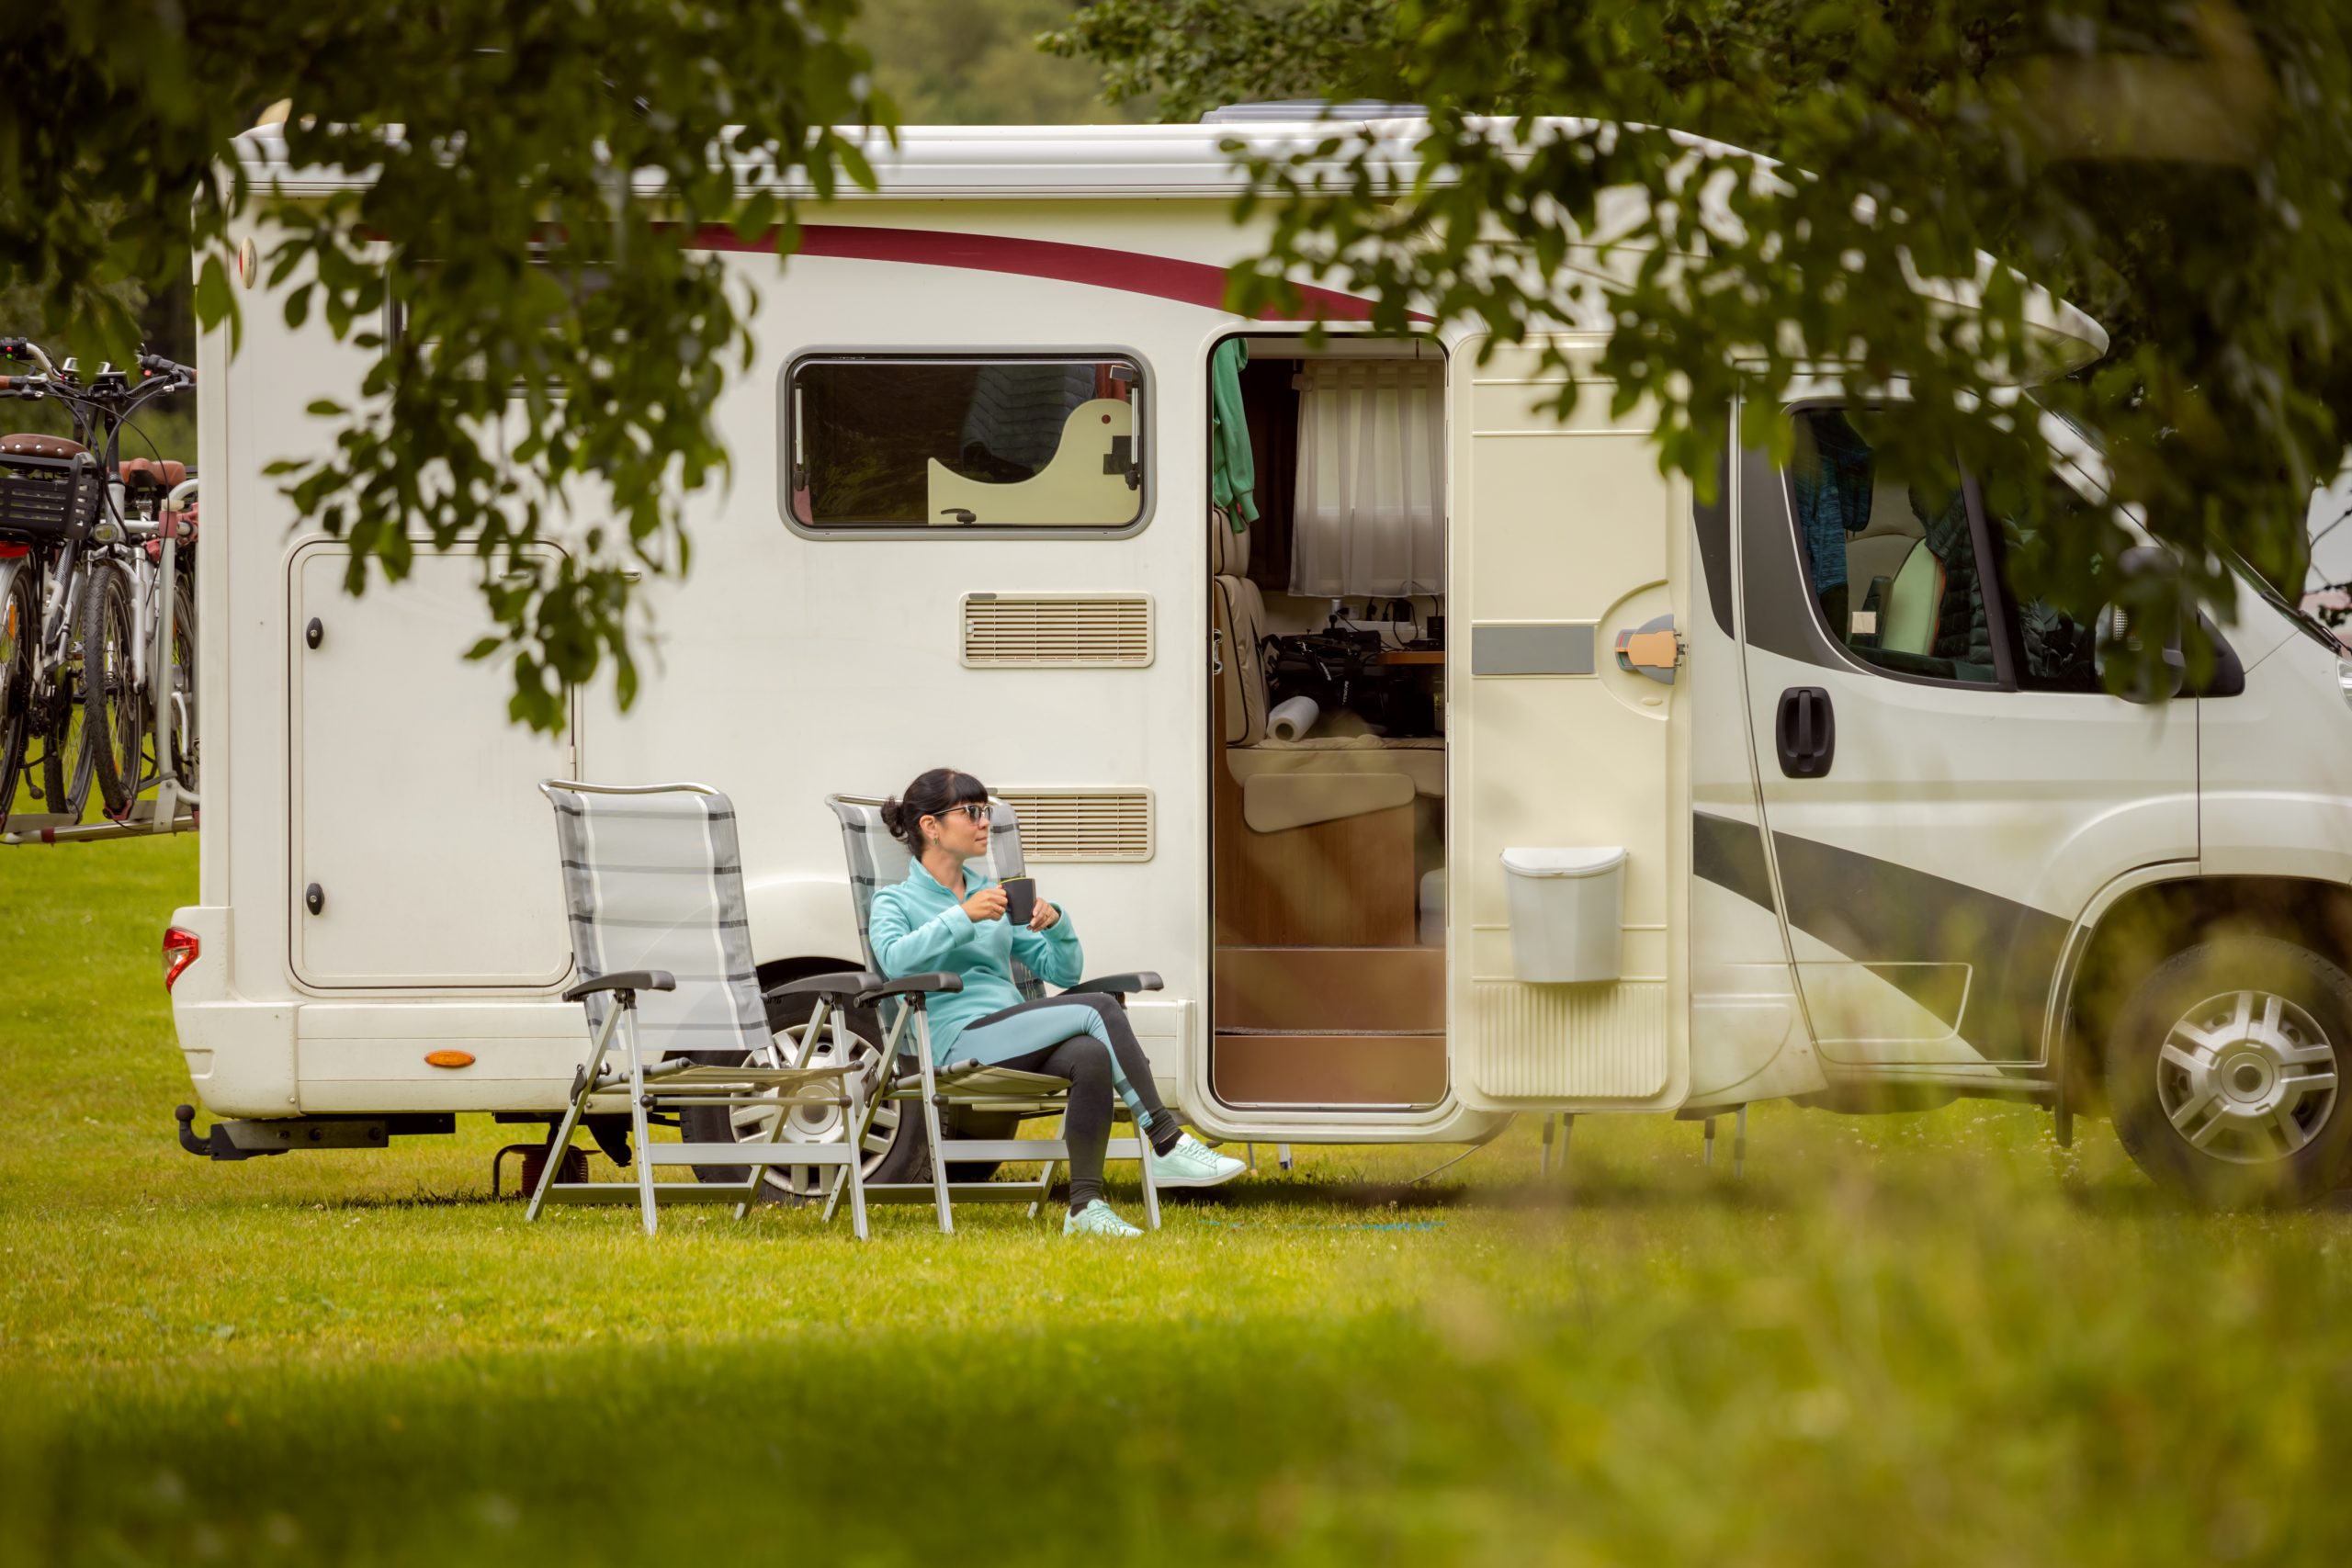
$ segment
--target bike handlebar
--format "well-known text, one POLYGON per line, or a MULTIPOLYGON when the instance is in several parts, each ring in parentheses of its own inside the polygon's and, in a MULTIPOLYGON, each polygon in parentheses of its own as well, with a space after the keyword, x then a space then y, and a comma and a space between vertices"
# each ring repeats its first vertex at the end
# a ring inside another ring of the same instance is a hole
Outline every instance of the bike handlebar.
POLYGON ((44 374, 53 374, 54 367, 49 356, 40 344, 23 336, 0 336, 0 357, 28 358, 37 364, 44 374))

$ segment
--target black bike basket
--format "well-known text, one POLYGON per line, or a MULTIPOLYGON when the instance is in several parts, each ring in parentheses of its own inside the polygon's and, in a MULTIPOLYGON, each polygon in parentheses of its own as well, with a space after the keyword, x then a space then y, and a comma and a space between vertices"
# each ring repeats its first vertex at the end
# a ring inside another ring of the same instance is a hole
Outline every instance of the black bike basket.
POLYGON ((84 457, 60 457, 0 453, 0 540, 50 542, 78 538, 90 528, 98 514, 102 492, 101 472, 84 457))

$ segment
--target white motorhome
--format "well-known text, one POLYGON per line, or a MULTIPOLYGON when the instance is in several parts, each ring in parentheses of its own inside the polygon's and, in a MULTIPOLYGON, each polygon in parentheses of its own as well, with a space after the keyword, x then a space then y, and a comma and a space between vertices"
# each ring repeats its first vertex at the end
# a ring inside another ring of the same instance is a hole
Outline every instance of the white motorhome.
MULTIPOLYGON (((1992 1096, 2071 1111, 2113 1104, 2143 1164, 2198 1193, 2256 1172, 2306 1195, 2334 1183, 2346 1142, 2335 1074, 2352 1033, 2352 727, 2339 649, 2246 583, 2212 677, 2169 702, 2135 703, 2098 689, 2089 630, 2007 592, 1996 479, 1900 474, 1872 457, 1877 405, 1843 401, 1832 378, 1796 405, 1798 462, 1735 456, 1712 502, 1660 475, 1641 414, 1616 420, 1597 379, 1557 418, 1535 355, 1455 332, 1402 341, 1367 336, 1359 300, 1310 289, 1330 337, 1223 310, 1223 270, 1263 240, 1229 216, 1238 180, 1222 140, 1298 145, 1317 127, 910 129, 870 194, 816 210, 788 266, 748 245, 758 359, 718 409, 735 481, 688 502, 692 576, 644 582, 661 644, 634 708, 583 690, 560 738, 508 725, 502 669, 461 660, 482 626, 473 557, 421 555, 407 584, 345 595, 346 547, 296 513, 266 469, 328 441, 312 400, 353 400, 368 360, 312 321, 288 328, 264 285, 243 296, 243 350, 204 341, 200 446, 212 521, 201 588, 202 850, 172 1003, 188 1072, 220 1127, 200 1152, 370 1145, 471 1112, 551 1119, 585 1051, 541 779, 705 782, 738 806, 754 944, 768 981, 859 965, 831 792, 881 795, 942 762, 975 772, 1019 810, 1031 870, 1079 923, 1092 970, 1157 969, 1168 984, 1131 1008, 1169 1097, 1213 1137, 1292 1144, 1476 1140, 1516 1112, 1717 1114, 1776 1097, 1852 1110, 1992 1096), (1313 716, 1272 708, 1299 647, 1264 639, 1322 631, 1356 651, 1313 716), (1255 521, 1217 508, 1213 396, 1252 438, 1255 521)), ((2087 363, 2106 339, 2079 311, 2044 301, 2055 364, 2087 363)), ((265 130, 240 144, 256 179, 289 175, 265 130)), ((876 1163, 911 1158, 912 1120, 876 1133, 876 1163)), ((2098 495, 2097 458, 2040 481, 2098 495)), ((341 177, 303 171, 287 188, 322 194, 341 177)))

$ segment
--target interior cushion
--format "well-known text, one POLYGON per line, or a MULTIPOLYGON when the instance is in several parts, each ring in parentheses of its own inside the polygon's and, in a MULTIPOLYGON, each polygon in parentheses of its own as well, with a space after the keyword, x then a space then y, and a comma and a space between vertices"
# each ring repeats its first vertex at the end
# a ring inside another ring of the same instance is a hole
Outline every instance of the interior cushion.
POLYGON ((1415 795, 1412 783, 1398 773, 1274 773, 1252 776, 1243 784, 1243 818, 1251 831, 1269 833, 1408 805, 1415 795))
POLYGON ((1218 636, 1218 657, 1223 666, 1224 739, 1228 746, 1253 745, 1266 739, 1268 691, 1259 655, 1259 643, 1263 631, 1263 603, 1259 589, 1246 579, 1222 574, 1212 581, 1212 606, 1214 624, 1218 636))
POLYGON ((1271 773, 1394 773, 1408 779, 1417 794, 1437 800, 1445 795, 1445 750, 1442 736, 1389 739, 1372 736, 1331 737, 1316 736, 1301 741, 1283 742, 1270 739, 1253 747, 1228 747, 1223 754, 1230 776, 1246 786, 1250 779, 1271 773))
POLYGON ((1933 653, 1944 585, 1945 569, 1923 539, 1912 548, 1894 580, 1879 621, 1879 646, 1889 650, 1925 656, 1933 653))
POLYGON ((1250 535, 1247 525, 1236 530, 1232 513, 1225 508, 1212 506, 1210 524, 1212 572, 1219 576, 1246 577, 1249 570, 1250 535))

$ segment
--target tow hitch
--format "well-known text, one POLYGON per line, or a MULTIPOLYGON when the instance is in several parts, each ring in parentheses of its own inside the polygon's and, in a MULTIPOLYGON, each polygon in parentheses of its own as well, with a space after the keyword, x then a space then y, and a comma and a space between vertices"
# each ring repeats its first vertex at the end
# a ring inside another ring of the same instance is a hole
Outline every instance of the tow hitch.
POLYGON ((201 1137, 194 1130, 195 1106, 182 1105, 175 1110, 179 1145, 191 1155, 219 1161, 236 1161, 302 1149, 384 1148, 391 1135, 445 1134, 455 1131, 454 1112, 429 1112, 368 1116, 320 1116, 262 1120, 235 1120, 212 1125, 201 1137))

